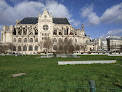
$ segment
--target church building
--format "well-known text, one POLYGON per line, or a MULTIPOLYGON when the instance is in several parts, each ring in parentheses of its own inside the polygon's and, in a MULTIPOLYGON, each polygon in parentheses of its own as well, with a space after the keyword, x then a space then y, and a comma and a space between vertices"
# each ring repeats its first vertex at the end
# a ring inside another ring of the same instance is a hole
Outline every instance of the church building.
POLYGON ((43 41, 44 43, 45 39, 51 39, 53 43, 52 48, 50 48, 49 52, 54 52, 56 51, 55 48, 59 49, 60 48, 57 44, 58 42, 59 44, 60 40, 64 40, 68 39, 72 40, 72 42, 75 49, 76 45, 78 49, 79 48, 80 49, 75 52, 83 52, 83 48, 80 46, 83 45, 86 47, 86 51, 90 51, 92 49, 97 50, 97 46, 94 44, 90 44, 90 40, 89 36, 86 35, 84 30, 84 26, 82 23, 81 27, 81 31, 80 29, 76 29, 72 27, 66 18, 53 17, 47 10, 43 10, 45 11, 41 14, 41 12, 38 17, 27 17, 21 20, 17 20, 15 26, 14 25, 6 26, 4 25, 2 30, 1 31, 1 42, 4 44, 11 43, 14 45, 13 48, 13 52, 15 53, 30 54, 34 54, 43 52, 47 49, 43 46, 43 41), (42 43, 42 45, 38 44, 41 43, 42 43))

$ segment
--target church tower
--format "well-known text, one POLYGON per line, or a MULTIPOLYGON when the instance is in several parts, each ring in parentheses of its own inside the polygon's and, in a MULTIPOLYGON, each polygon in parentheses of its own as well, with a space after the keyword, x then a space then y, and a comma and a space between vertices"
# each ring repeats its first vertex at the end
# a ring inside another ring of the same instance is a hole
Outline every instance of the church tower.
POLYGON ((51 38, 52 37, 52 33, 53 27, 52 28, 53 22, 52 14, 48 14, 50 13, 45 9, 43 13, 41 14, 43 15, 39 14, 38 19, 38 36, 39 42, 40 42, 44 43, 42 42, 47 38, 51 38))
POLYGON ((8 43, 6 42, 10 43, 11 42, 12 44, 12 39, 13 35, 14 27, 15 26, 11 25, 9 27, 5 25, 4 24, 3 29, 1 33, 2 34, 1 39, 3 43, 8 43))

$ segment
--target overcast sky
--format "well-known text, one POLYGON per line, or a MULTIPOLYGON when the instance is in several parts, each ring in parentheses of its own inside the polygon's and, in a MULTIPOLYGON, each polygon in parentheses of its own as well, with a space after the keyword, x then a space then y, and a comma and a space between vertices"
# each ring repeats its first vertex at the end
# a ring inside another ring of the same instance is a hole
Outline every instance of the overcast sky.
POLYGON ((2 29, 3 25, 14 25, 16 21, 17 20, 21 20, 25 17, 37 17, 40 11, 42 13, 45 8, 48 9, 49 12, 52 12, 53 17, 67 17, 71 25, 75 28, 81 28, 81 24, 84 24, 84 28, 87 35, 90 35, 91 38, 97 38, 102 36, 113 35, 122 36, 122 0, 0 0, 0 29, 2 29))

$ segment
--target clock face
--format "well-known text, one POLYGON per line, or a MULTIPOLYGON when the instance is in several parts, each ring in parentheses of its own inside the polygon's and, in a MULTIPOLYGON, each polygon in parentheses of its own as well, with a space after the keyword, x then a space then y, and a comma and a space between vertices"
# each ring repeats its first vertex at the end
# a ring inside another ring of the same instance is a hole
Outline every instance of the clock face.
POLYGON ((47 15, 44 15, 44 18, 47 18, 47 15))
POLYGON ((43 30, 46 30, 44 31, 48 30, 49 26, 48 28, 48 25, 43 25, 43 30))

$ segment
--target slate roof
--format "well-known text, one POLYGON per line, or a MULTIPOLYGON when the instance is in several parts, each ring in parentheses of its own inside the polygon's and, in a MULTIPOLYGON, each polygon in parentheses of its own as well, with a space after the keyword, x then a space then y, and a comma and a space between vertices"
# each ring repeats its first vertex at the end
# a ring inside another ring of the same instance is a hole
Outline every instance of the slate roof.
POLYGON ((68 18, 53 18, 53 23, 58 24, 70 24, 67 19, 68 18))
MULTIPOLYGON (((34 24, 38 23, 38 17, 27 17, 25 18, 18 23, 19 24, 34 24)), ((70 24, 67 19, 68 18, 53 18, 53 23, 58 24, 70 24)))
POLYGON ((36 17, 27 17, 25 18, 18 23, 19 24, 34 24, 38 23, 38 18, 36 17))

